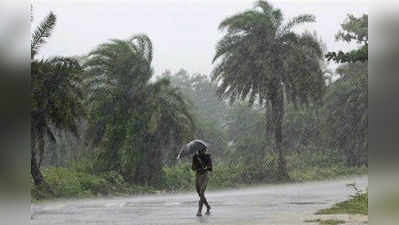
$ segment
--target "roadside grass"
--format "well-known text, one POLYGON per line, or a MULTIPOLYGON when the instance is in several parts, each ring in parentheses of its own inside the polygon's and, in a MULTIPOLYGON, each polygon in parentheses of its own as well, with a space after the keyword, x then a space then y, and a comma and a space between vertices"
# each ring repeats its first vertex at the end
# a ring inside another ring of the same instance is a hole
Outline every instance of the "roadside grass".
POLYGON ((313 220, 305 220, 305 222, 313 223, 317 223, 316 222, 320 224, 321 225, 333 225, 344 224, 345 222, 346 221, 338 220, 326 220, 317 219, 313 220))
POLYGON ((45 179, 49 185, 53 193, 48 193, 45 188, 31 184, 31 192, 32 202, 37 202, 42 200, 46 200, 60 198, 87 198, 99 196, 118 196, 151 193, 156 193, 155 189, 151 187, 128 184, 123 181, 123 179, 117 172, 113 171, 101 175, 94 175, 71 169, 59 167, 57 168, 52 167, 41 170, 45 179))
POLYGON ((358 175, 364 175, 368 173, 368 166, 354 167, 349 167, 344 163, 345 159, 341 156, 337 150, 332 149, 328 151, 320 151, 312 152, 308 150, 301 150, 300 153, 294 152, 287 155, 287 163, 289 175, 292 182, 302 182, 323 180, 334 179, 340 177, 344 177, 358 175))
POLYGON ((348 186, 352 186, 355 190, 356 194, 351 196, 351 199, 350 199, 346 201, 335 204, 333 207, 326 209, 319 210, 316 214, 316 215, 329 214, 355 214, 368 215, 368 191, 364 192, 364 193, 358 189, 357 188, 353 183, 348 186))
POLYGON ((340 165, 333 165, 329 167, 316 167, 318 166, 295 169, 288 171, 292 182, 299 182, 316 181, 333 179, 341 177, 353 176, 360 175, 364 175, 368 173, 368 167, 350 168, 340 165))

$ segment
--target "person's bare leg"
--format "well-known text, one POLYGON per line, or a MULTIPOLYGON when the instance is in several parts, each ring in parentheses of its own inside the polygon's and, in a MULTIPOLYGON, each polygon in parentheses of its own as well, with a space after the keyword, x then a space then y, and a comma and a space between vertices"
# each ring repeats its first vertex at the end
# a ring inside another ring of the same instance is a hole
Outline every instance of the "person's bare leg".
POLYGON ((208 178, 208 174, 205 174, 204 178, 201 185, 201 193, 202 201, 206 206, 207 208, 206 215, 209 215, 210 214, 210 210, 211 208, 205 196, 205 192, 207 187, 209 176, 208 178))
POLYGON ((198 174, 196 176, 196 189, 198 194, 200 198, 199 202, 198 203, 198 210, 196 216, 202 216, 202 210, 203 204, 201 196, 201 187, 200 180, 198 174))
POLYGON ((204 194, 201 194, 201 201, 204 203, 207 208, 207 210, 205 214, 208 215, 210 214, 210 210, 211 208, 208 202, 207 201, 207 200, 204 194))
POLYGON ((207 208, 206 215, 209 215, 210 213, 210 211, 211 207, 207 201, 206 196, 205 198, 205 194, 203 194, 203 196, 202 200, 205 205, 207 208))
POLYGON ((201 197, 198 204, 200 204, 198 206, 198 210, 196 216, 202 216, 202 212, 203 204, 201 197))
POLYGON ((196 188, 196 191, 199 196, 200 196, 201 191, 199 178, 197 176, 196 181, 196 186, 195 184, 196 188))
POLYGON ((202 202, 204 203, 207 208, 210 208, 210 205, 208 203, 204 193, 202 193, 200 197, 202 198, 202 202))

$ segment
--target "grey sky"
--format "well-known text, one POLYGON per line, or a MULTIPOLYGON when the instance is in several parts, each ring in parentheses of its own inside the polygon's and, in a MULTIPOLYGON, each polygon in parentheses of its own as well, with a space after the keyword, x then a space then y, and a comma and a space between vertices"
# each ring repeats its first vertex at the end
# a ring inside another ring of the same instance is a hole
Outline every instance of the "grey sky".
MULTIPOLYGON (((209 74, 213 68, 211 61, 214 55, 214 47, 223 34, 217 28, 219 24, 225 17, 253 7, 255 0, 129 0, 37 0, 33 2, 35 19, 32 26, 37 25, 50 10, 55 12, 58 20, 55 31, 49 41, 41 50, 41 56, 50 56, 61 55, 66 56, 86 54, 98 45, 112 38, 124 39, 136 33, 146 33, 153 40, 154 52, 153 66, 157 75, 168 69, 175 71, 183 67, 191 73, 200 73, 209 74)), ((274 0, 270 2, 276 7, 282 9, 286 19, 305 13, 310 13, 316 15, 317 23, 299 27, 299 31, 305 29, 316 32, 327 45, 328 50, 348 49, 354 46, 339 42, 335 42, 335 33, 340 29, 340 25, 348 13, 358 15, 368 12, 368 2, 364 0, 318 0, 274 0)))

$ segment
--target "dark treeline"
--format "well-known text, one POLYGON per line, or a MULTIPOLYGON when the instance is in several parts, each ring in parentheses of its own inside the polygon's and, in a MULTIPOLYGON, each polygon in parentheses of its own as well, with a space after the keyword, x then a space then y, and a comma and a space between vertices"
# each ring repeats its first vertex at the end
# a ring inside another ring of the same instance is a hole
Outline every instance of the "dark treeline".
MULTIPOLYGON (((31 169, 34 186, 33 193, 36 198, 44 197, 43 190, 57 196, 76 196, 76 192, 99 193, 124 192, 116 186, 140 188, 177 190, 191 187, 193 177, 188 165, 190 159, 176 161, 177 152, 183 144, 194 138, 200 138, 211 143, 210 152, 215 158, 215 169, 210 182, 214 187, 231 186, 242 184, 288 180, 296 181, 327 178, 331 176, 345 175, 355 172, 354 168, 367 167, 367 88, 368 81, 367 60, 355 60, 339 65, 336 71, 328 71, 325 57, 326 51, 316 34, 307 32, 300 34, 291 31, 295 25, 315 21, 312 15, 300 15, 284 23, 281 11, 274 8, 266 2, 260 1, 254 9, 225 19, 219 27, 227 33, 217 44, 214 71, 210 74, 191 73, 183 69, 176 71, 166 71, 156 77, 152 68, 153 49, 150 37, 141 33, 125 40, 114 39, 100 45, 85 56, 73 57, 60 57, 38 60, 36 55, 49 36, 56 23, 56 17, 52 13, 43 21, 32 35, 32 152, 31 169)), ((337 35, 337 40, 356 41, 367 45, 367 14, 359 18, 348 16, 337 35)))

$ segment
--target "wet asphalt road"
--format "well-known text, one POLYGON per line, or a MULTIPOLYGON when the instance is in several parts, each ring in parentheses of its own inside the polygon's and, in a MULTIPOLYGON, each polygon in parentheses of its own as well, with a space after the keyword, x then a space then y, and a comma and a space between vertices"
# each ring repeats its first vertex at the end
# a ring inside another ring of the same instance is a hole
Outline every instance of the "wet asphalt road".
POLYGON ((234 190, 216 191, 207 191, 207 198, 212 207, 212 214, 208 216, 196 217, 195 215, 198 204, 198 197, 195 193, 173 194, 163 194, 147 196, 139 196, 119 198, 88 200, 73 200, 49 202, 37 204, 32 204, 31 209, 32 218, 31 225, 87 225, 91 224, 102 225, 175 225, 186 224, 239 225, 278 225, 284 225, 311 224, 303 222, 317 210, 328 207, 337 202, 345 200, 353 193, 352 189, 345 185, 349 183, 356 183, 359 187, 364 188, 368 186, 368 176, 320 182, 313 182, 297 184, 265 185, 234 190))

